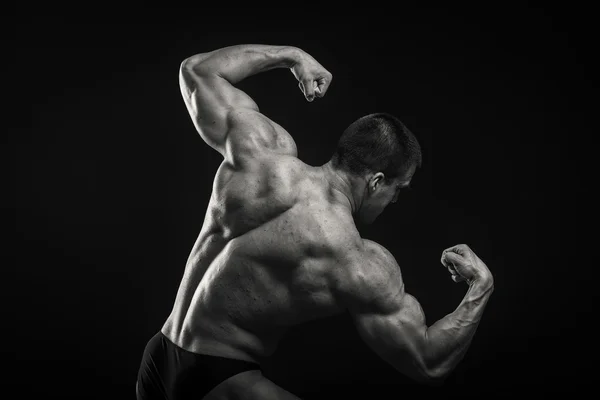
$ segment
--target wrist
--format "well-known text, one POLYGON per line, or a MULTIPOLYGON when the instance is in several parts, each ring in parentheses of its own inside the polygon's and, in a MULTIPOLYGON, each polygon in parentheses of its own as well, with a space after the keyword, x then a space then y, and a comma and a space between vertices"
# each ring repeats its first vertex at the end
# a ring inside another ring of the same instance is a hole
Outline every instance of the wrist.
POLYGON ((484 273, 486 274, 481 274, 473 278, 469 283, 470 286, 475 286, 475 285, 485 290, 486 291, 495 289, 494 288, 494 280, 492 275, 488 273, 484 273))
POLYGON ((293 46, 286 46, 282 48, 283 52, 283 61, 287 68, 292 68, 296 65, 301 62, 303 56, 303 52, 300 48, 293 46))

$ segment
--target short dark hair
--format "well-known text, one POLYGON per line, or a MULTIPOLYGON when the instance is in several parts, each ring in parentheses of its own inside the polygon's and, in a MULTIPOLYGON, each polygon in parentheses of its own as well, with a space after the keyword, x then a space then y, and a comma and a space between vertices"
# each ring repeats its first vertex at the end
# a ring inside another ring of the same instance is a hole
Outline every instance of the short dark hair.
POLYGON ((337 147, 332 157, 333 166, 349 172, 355 175, 361 175, 367 172, 383 172, 387 178, 392 179, 404 174, 412 165, 421 166, 422 158, 420 145, 412 132, 396 117, 387 113, 374 113, 359 118, 345 129, 338 142, 337 147))

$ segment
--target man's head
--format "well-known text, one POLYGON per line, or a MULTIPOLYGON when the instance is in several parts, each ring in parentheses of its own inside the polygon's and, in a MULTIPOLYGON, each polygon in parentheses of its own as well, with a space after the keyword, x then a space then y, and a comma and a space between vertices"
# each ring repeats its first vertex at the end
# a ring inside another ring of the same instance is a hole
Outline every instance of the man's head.
POLYGON ((422 158, 420 146, 415 137, 398 118, 386 113, 375 113, 360 118, 347 127, 340 138, 336 149, 331 160, 332 166, 352 177, 351 182, 362 182, 361 189, 357 194, 355 216, 362 223, 372 223, 388 204, 396 201, 400 190, 408 186, 417 167, 420 167, 422 158))

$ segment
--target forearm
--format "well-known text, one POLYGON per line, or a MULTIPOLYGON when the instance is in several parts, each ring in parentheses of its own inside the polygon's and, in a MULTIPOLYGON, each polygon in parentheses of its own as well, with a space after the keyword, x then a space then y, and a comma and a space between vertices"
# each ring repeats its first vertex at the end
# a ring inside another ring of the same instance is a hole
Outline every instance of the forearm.
POLYGON ((222 48, 209 53, 198 54, 187 59, 183 62, 183 67, 191 69, 195 73, 199 75, 205 75, 216 74, 221 77, 234 84, 252 75, 272 69, 277 68, 290 68, 299 61, 301 53, 300 49, 292 46, 257 45, 249 44, 247 45, 238 45, 222 48))
POLYGON ((442 376, 452 371, 465 355, 482 317, 486 305, 493 291, 493 282, 489 279, 472 281, 465 296, 455 311, 441 319, 429 327, 426 332, 426 358, 427 363, 436 376, 442 376))

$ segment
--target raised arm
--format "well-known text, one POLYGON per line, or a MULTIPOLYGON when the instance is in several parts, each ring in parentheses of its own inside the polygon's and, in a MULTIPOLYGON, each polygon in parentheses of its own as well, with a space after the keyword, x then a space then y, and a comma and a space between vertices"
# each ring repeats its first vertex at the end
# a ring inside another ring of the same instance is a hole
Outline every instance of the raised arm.
POLYGON ((296 47, 288 46, 250 45, 228 46, 211 52, 194 55, 182 62, 180 70, 180 85, 183 98, 196 128, 203 139, 212 147, 225 156, 231 151, 235 153, 256 150, 256 146, 266 148, 273 147, 282 141, 276 136, 282 129, 278 130, 270 120, 260 113, 257 105, 249 96, 234 85, 249 76, 275 68, 289 68, 299 82, 301 90, 309 101, 324 95, 331 81, 331 75, 307 53, 296 47), (233 143, 227 143, 230 134, 233 143))
POLYGON ((357 265, 357 271, 362 271, 355 275, 344 291, 346 303, 362 339, 382 358, 404 374, 419 382, 438 382, 447 376, 463 358, 473 338, 483 314, 484 309, 493 289, 493 278, 486 266, 467 246, 461 245, 445 250, 442 257, 442 263, 449 268, 455 281, 468 280, 469 286, 466 295, 455 310, 430 326, 427 326, 424 313, 418 301, 404 290, 404 286, 399 268, 393 256, 381 246, 371 242, 366 242, 361 258, 362 266, 357 265))

